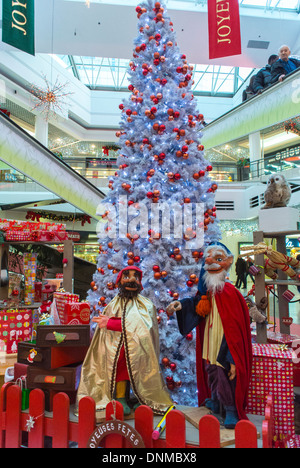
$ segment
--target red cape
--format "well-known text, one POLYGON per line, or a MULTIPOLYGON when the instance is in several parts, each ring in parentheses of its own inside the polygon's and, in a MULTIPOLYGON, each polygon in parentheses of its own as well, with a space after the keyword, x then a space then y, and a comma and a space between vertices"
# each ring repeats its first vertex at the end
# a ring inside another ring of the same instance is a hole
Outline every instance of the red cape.
MULTIPOLYGON (((216 302, 218 310, 222 323, 225 337, 236 367, 236 407, 240 419, 248 419, 245 412, 247 404, 247 398, 252 366, 252 350, 250 324, 249 311, 244 298, 238 290, 230 283, 225 283, 224 289, 215 295, 216 302)), ((199 406, 203 405, 205 399, 209 397, 209 389, 207 385, 207 376, 204 367, 204 361, 202 358, 202 347, 205 323, 204 319, 197 328, 196 365, 197 370, 198 400, 199 406)))

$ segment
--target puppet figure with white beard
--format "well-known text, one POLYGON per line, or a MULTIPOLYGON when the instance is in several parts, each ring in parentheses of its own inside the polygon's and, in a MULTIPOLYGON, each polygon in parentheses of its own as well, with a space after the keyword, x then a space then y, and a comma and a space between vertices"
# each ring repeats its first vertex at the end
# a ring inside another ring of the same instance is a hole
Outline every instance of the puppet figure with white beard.
POLYGON ((202 268, 200 272, 197 295, 193 298, 189 298, 174 302, 169 305, 167 311, 170 315, 176 311, 179 329, 182 335, 186 335, 196 328, 196 369, 199 407, 204 405, 217 414, 223 408, 226 414, 224 424, 226 428, 234 428, 238 421, 242 419, 248 419, 245 413, 249 383, 251 374, 252 352, 249 311, 244 298, 240 293, 226 278, 233 263, 233 256, 226 246, 218 242, 209 245, 204 252, 202 268))

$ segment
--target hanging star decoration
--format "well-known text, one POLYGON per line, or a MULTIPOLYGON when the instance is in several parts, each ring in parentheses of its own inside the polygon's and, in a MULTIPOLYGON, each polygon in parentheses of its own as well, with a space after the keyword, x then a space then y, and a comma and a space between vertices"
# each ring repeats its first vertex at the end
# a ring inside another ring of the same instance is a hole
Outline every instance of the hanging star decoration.
POLYGON ((26 430, 29 432, 34 428, 35 424, 35 418, 33 416, 29 415, 28 419, 26 421, 26 430))
POLYGON ((73 93, 65 91, 69 83, 68 82, 61 84, 58 80, 57 76, 56 80, 53 85, 50 84, 46 76, 42 75, 45 82, 45 87, 40 87, 36 85, 32 85, 31 90, 31 94, 33 95, 35 104, 32 110, 40 109, 42 112, 46 120, 48 121, 50 116, 55 116, 56 113, 63 113, 65 109, 64 108, 66 104, 65 98, 73 93))

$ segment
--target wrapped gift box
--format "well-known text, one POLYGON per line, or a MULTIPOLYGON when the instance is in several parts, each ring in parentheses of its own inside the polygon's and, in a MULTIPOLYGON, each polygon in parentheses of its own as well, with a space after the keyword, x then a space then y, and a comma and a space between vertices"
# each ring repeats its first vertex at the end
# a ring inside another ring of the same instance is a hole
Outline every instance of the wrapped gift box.
POLYGON ((55 346, 63 347, 82 346, 89 346, 90 342, 90 329, 89 325, 37 325, 36 342, 36 346, 44 347, 55 346))
POLYGON ((278 332, 274 332, 268 331, 267 334, 267 338, 269 343, 278 344, 284 344, 293 349, 293 358, 294 380, 294 386, 299 388, 300 384, 300 337, 296 335, 283 334, 278 332))
POLYGON ((34 300, 37 304, 38 303, 42 302, 42 282, 35 282, 34 286, 35 290, 35 296, 34 300))
POLYGON ((25 304, 33 304, 35 300, 35 284, 37 265, 37 254, 28 253, 24 253, 24 265, 25 287, 25 304))
POLYGON ((30 366, 46 369, 54 369, 72 364, 78 363, 84 360, 88 347, 81 346, 71 347, 38 347, 34 342, 18 342, 18 348, 17 361, 20 363, 27 364, 30 366))
POLYGON ((80 379, 81 369, 81 364, 79 365, 73 365, 66 367, 61 367, 57 369, 52 369, 48 370, 29 366, 27 372, 27 384, 28 388, 33 389, 33 388, 50 389, 58 391, 76 391, 78 387, 80 379))
POLYGON ((8 340, 27 341, 31 339, 32 331, 32 311, 29 309, 14 309, 9 309, 0 311, 0 339, 1 339, 7 342, 8 340))
POLYGON ((72 294, 67 292, 54 292, 53 297, 55 301, 56 307, 60 320, 64 320, 65 309, 65 305, 69 303, 79 302, 80 297, 76 294, 72 294))
POLYGON ((273 344, 285 344, 289 347, 291 347, 293 342, 300 339, 300 337, 296 335, 284 334, 277 332, 268 331, 267 333, 267 337, 268 343, 273 344))
POLYGON ((62 317, 60 314, 60 320, 62 324, 76 325, 77 324, 89 324, 90 318, 90 304, 87 302, 76 302, 74 303, 69 303, 65 304, 64 310, 64 314, 62 317))
POLYGON ((286 300, 288 301, 286 302, 291 302, 295 296, 295 295, 292 291, 288 290, 286 290, 282 295, 282 297, 286 300))
POLYGON ((26 364, 16 362, 15 364, 14 362, 14 380, 16 380, 21 377, 26 376, 27 376, 28 365, 26 364))
POLYGON ((288 436, 293 436, 295 432, 294 417, 294 396, 293 373, 293 355, 292 350, 285 345, 267 344, 253 344, 253 358, 252 373, 248 395, 248 403, 247 412, 251 414, 261 415, 265 414, 266 399, 268 395, 273 395, 274 405, 275 433, 279 439, 288 436))

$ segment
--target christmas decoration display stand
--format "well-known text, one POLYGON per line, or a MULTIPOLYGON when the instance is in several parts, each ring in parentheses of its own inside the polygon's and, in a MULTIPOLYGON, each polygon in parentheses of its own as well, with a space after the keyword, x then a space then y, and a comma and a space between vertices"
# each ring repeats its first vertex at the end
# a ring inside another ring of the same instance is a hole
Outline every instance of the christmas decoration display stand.
MULTIPOLYGON (((78 419, 71 415, 69 397, 64 393, 58 393, 53 400, 53 411, 49 413, 45 411, 45 397, 42 389, 35 389, 30 392, 29 399, 29 407, 27 411, 21 411, 21 391, 20 387, 10 382, 2 387, 0 395, 0 425, 1 429, 0 448, 18 448, 22 446, 22 432, 28 433, 28 448, 44 448, 44 436, 50 436, 52 440, 52 448, 68 448, 70 441, 77 444, 78 448, 86 448, 97 427, 95 420, 95 401, 89 397, 85 397, 80 401, 78 419)), ((136 437, 143 442, 144 446, 149 449, 166 448, 180 449, 191 448, 219 448, 233 443, 236 448, 258 448, 258 436, 256 426, 249 421, 240 421, 232 432, 232 440, 222 440, 219 421, 213 416, 209 414, 199 415, 198 428, 195 432, 194 441, 188 441, 188 435, 186 419, 183 413, 179 410, 170 411, 167 417, 165 435, 156 441, 152 440, 152 432, 157 423, 150 408, 146 406, 141 406, 136 409, 133 435, 131 440, 125 438, 126 431, 122 434, 118 431, 113 430, 114 425, 110 425, 109 421, 123 421, 123 406, 118 402, 112 402, 107 405, 104 428, 107 433, 102 447, 109 448, 132 448, 132 441, 136 437)), ((272 398, 270 397, 267 402, 265 416, 262 422, 262 442, 264 448, 271 448, 273 422, 272 417, 272 398)))

